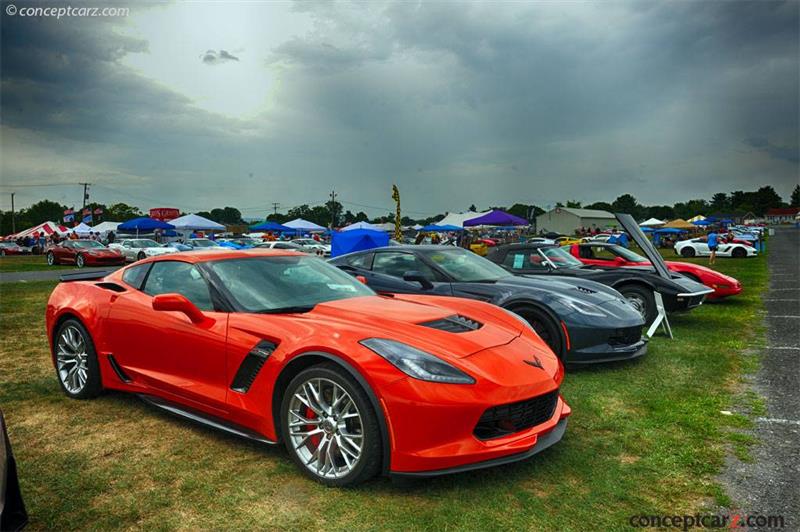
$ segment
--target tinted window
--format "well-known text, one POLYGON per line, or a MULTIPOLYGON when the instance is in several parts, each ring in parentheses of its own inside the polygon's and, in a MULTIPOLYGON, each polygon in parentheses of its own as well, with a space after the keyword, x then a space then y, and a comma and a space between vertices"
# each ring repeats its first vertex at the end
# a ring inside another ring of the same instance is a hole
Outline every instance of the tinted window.
POLYGON ((122 277, 124 282, 133 288, 140 289, 143 281, 150 266, 150 264, 141 264, 143 265, 133 266, 125 270, 122 277))
POLYGON ((545 260, 537 251, 533 249, 527 250, 519 250, 509 251, 504 260, 503 265, 508 268, 516 270, 546 269, 545 260))
POLYGON ((383 252, 376 253, 373 262, 372 271, 402 278, 406 272, 415 271, 419 272, 432 280, 436 278, 435 272, 418 258, 416 255, 410 253, 394 252, 383 252))
POLYGON ((458 282, 482 282, 495 281, 511 276, 507 271, 490 261, 473 253, 460 248, 445 248, 427 253, 428 258, 458 282))
POLYGON ((353 267, 367 270, 371 269, 372 263, 373 253, 366 253, 358 255, 354 255, 344 258, 342 261, 345 265, 353 267))
POLYGON ((177 293, 184 296, 202 310, 214 310, 208 284, 194 265, 187 263, 175 261, 161 261, 153 264, 145 285, 144 292, 152 296, 169 293, 177 293))

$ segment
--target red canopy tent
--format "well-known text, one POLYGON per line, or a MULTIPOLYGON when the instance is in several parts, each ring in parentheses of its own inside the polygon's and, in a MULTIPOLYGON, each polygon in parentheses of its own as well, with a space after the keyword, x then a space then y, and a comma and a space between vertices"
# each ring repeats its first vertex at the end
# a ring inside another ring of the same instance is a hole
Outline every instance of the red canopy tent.
POLYGON ((18 238, 23 238, 26 236, 32 236, 35 232, 43 233, 48 236, 54 233, 58 233, 62 235, 67 234, 68 230, 65 226, 55 224, 54 222, 47 221, 33 227, 26 229, 15 234, 10 235, 4 238, 11 240, 15 240, 18 238))

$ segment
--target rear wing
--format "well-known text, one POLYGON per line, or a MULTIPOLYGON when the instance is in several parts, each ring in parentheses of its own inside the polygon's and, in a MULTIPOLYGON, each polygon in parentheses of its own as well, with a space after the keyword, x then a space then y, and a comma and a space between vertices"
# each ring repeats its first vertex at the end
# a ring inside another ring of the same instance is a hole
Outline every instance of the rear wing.
POLYGON ((99 271, 92 271, 72 273, 68 273, 64 274, 59 277, 60 282, 84 281, 99 280, 104 278, 113 271, 101 270, 99 271))

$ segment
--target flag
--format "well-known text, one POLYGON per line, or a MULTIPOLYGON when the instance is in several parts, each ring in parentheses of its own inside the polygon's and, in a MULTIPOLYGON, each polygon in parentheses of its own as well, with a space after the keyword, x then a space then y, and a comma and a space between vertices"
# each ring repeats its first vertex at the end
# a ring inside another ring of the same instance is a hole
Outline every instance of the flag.
POLYGON ((65 216, 72 215, 74 212, 75 211, 71 208, 69 208, 65 210, 64 213, 65 216))
POLYGON ((66 210, 64 215, 63 220, 65 223, 68 222, 70 222, 74 220, 74 214, 70 210, 68 215, 66 210))
POLYGON ((91 223, 92 221, 92 216, 93 215, 89 214, 85 216, 84 216, 82 220, 83 223, 91 223))
POLYGON ((91 211, 92 212, 90 208, 84 208, 82 212, 82 213, 84 216, 89 215, 91 215, 91 211))

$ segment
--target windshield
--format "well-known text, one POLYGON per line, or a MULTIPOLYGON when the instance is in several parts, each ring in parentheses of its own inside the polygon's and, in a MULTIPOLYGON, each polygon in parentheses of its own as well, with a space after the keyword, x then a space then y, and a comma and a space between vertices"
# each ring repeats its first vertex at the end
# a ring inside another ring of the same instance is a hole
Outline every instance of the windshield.
POLYGON ((427 254, 430 259, 455 280, 461 282, 478 282, 494 281, 511 276, 503 268, 469 251, 459 248, 432 251, 427 254))
POLYGON ((544 247, 537 250, 545 257, 557 268, 579 268, 583 266, 583 263, 561 248, 557 247, 544 247))
POLYGON ((105 246, 98 242, 94 241, 82 241, 78 240, 73 242, 74 247, 78 248, 87 249, 97 249, 95 248, 105 249, 105 246))
POLYGON ((351 276, 317 258, 303 255, 294 256, 259 257, 214 261, 209 263, 210 269, 218 276, 222 285, 242 311, 255 313, 305 312, 312 309, 317 304, 329 301, 375 295, 371 289, 351 276))
POLYGON ((622 246, 614 245, 612 248, 614 253, 619 256, 623 257, 626 261, 631 262, 650 262, 648 259, 622 246))
POLYGON ((146 239, 137 240, 131 241, 132 246, 138 248, 144 248, 161 247, 158 243, 152 240, 146 239))
POLYGON ((194 247, 220 247, 217 243, 210 240, 199 239, 197 240, 190 240, 190 244, 194 247))

